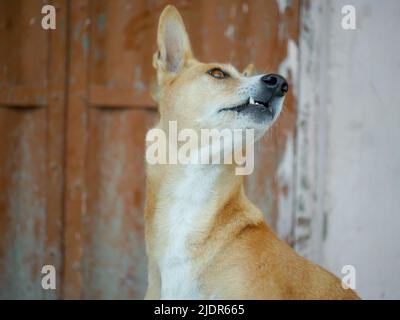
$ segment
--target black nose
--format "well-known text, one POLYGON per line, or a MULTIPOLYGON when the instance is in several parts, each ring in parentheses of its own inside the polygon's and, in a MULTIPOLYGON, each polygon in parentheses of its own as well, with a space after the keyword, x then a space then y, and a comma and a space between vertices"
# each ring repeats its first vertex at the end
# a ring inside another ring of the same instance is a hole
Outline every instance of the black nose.
POLYGON ((267 90, 271 90, 276 94, 282 96, 286 94, 288 91, 289 87, 287 81, 282 76, 275 74, 267 74, 269 75, 264 75, 261 79, 262 83, 269 89, 267 90))

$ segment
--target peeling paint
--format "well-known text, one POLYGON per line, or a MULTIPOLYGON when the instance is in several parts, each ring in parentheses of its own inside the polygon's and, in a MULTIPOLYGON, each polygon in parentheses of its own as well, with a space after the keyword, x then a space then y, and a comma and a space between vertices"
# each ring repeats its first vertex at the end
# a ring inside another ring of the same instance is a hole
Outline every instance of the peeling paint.
POLYGON ((81 43, 84 53, 85 56, 87 56, 89 49, 89 39, 88 35, 85 34, 82 38, 81 43))
POLYGON ((106 15, 105 13, 101 13, 101 15, 100 13, 97 19, 97 27, 98 31, 103 32, 105 30, 106 24, 106 15))
POLYGON ((224 33, 224 34, 229 40, 233 42, 235 39, 235 26, 231 24, 226 28, 226 29, 224 33))
POLYGON ((141 66, 137 65, 139 66, 135 66, 134 76, 135 80, 133 85, 134 89, 138 91, 139 92, 143 91, 147 88, 141 79, 142 75, 142 70, 141 66))
POLYGON ((280 14, 284 14, 286 9, 286 8, 290 6, 291 0, 276 0, 278 5, 280 14))
POLYGON ((292 136, 288 134, 286 141, 286 145, 284 153, 282 159, 279 164, 278 171, 277 170, 279 193, 278 206, 279 218, 277 224, 277 231, 279 236, 283 239, 289 240, 288 239, 291 235, 292 228, 293 222, 293 199, 294 177, 294 144, 292 136))
POLYGON ((134 84, 134 89, 138 91, 139 92, 144 91, 146 88, 145 84, 141 81, 136 81, 134 84))
POLYGON ((42 186, 38 177, 45 172, 45 154, 37 148, 36 142, 40 134, 33 119, 27 115, 22 115, 22 120, 20 124, 11 135, 16 142, 15 148, 9 158, 17 163, 12 172, 10 187, 6 194, 8 205, 7 211, 3 213, 9 216, 9 227, 2 240, 7 244, 6 256, 0 258, 0 264, 4 273, 1 275, 0 298, 42 299, 42 290, 40 285, 41 275, 38 268, 43 264, 44 254, 45 228, 45 202, 42 193, 42 186), (32 152, 35 147, 37 152, 32 152))
POLYGON ((76 42, 79 38, 81 33, 81 23, 82 22, 78 21, 73 34, 73 38, 76 42))
POLYGON ((297 96, 298 80, 299 57, 298 48, 294 40, 290 39, 289 38, 287 45, 287 55, 286 57, 282 62, 279 67, 279 73, 288 79, 290 78, 292 81, 294 85, 293 91, 297 96))

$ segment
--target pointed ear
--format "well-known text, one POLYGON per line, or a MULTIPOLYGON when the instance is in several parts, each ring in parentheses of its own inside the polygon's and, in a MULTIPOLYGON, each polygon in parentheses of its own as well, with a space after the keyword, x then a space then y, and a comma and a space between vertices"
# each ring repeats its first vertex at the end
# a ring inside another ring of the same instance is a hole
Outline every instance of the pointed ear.
POLYGON ((182 18, 176 8, 169 4, 162 12, 159 20, 157 40, 158 50, 153 59, 153 64, 159 71, 176 74, 180 71, 193 56, 189 40, 182 18))
POLYGON ((253 64, 249 64, 244 70, 242 73, 242 75, 248 77, 252 76, 255 72, 255 68, 253 64))

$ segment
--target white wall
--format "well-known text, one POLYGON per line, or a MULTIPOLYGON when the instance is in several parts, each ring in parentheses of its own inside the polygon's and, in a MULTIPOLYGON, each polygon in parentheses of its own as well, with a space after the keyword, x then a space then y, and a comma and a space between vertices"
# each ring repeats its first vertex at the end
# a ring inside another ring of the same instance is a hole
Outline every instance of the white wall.
MULTIPOLYGON (((323 208, 314 217, 320 227, 314 227, 314 232, 320 233, 321 237, 315 237, 310 247, 320 246, 312 255, 325 267, 340 276, 341 267, 348 264, 354 265, 357 273, 356 283, 357 289, 362 298, 400 298, 400 0, 351 0, 319 1, 311 0, 311 6, 324 6, 325 18, 318 20, 321 45, 318 54, 323 62, 315 61, 318 65, 319 82, 316 88, 322 91, 317 95, 319 114, 313 121, 322 121, 323 125, 315 123, 314 135, 321 133, 324 137, 315 139, 323 144, 316 152, 322 155, 323 175, 317 179, 324 184, 319 190, 323 208), (343 30, 341 26, 341 7, 351 3, 357 10, 357 29, 352 31, 343 30), (325 214, 325 219, 320 218, 325 214)), ((312 90, 311 86, 303 85, 303 89, 312 90)), ((303 73, 300 80, 307 80, 303 73)), ((304 102, 307 93, 302 92, 304 102)), ((302 63, 308 58, 301 57, 302 63)), ((304 65, 301 69, 306 72, 304 65)))

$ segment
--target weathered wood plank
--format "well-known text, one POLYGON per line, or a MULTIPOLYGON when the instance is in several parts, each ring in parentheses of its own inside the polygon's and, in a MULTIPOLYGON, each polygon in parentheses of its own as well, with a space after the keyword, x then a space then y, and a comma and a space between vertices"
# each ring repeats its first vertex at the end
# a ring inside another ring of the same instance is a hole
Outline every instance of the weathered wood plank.
MULTIPOLYGON (((41 286, 41 269, 44 263, 46 234, 46 204, 47 190, 46 186, 47 166, 47 117, 45 108, 0 108, 0 274, 0 298, 37 299, 43 298, 43 290, 41 286)), ((0 31, 0 85, 2 92, 12 99, 1 101, 17 107, 18 103, 30 102, 32 107, 44 106, 46 102, 46 91, 48 51, 47 37, 40 25, 42 1, 0 1, 1 26, 0 31), (24 91, 18 88, 34 88, 38 88, 40 94, 24 91), (17 94, 13 96, 13 88, 17 94), (7 93, 3 88, 8 88, 7 93)))
POLYGON ((62 294, 63 245, 62 247, 63 236, 64 184, 64 167, 65 129, 66 103, 65 99, 66 95, 65 89, 66 85, 67 35, 67 0, 56 0, 51 3, 56 7, 58 29, 48 32, 50 57, 49 66, 49 80, 47 118, 48 118, 47 131, 47 190, 46 219, 46 242, 44 263, 55 266, 56 270, 56 279, 57 290, 45 290, 45 298, 61 298, 62 294))
POLYGON ((84 223, 83 219, 86 212, 86 152, 88 135, 87 130, 87 103, 88 69, 89 31, 90 24, 88 19, 89 15, 89 0, 84 0, 70 2, 69 52, 68 104, 66 135, 65 182, 64 245, 64 262, 63 297, 67 299, 80 299, 82 292, 83 234, 84 223))

